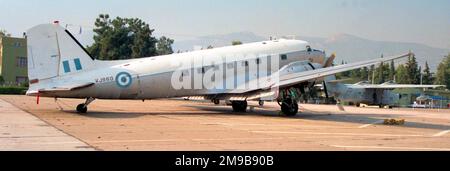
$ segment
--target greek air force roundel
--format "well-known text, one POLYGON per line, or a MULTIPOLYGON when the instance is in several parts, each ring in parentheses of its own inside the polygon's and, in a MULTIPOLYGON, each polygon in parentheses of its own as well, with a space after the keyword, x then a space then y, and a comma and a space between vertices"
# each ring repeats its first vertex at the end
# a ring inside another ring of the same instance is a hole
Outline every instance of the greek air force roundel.
POLYGON ((132 78, 130 74, 126 72, 121 72, 117 74, 115 78, 116 82, 117 85, 122 88, 126 88, 130 86, 132 83, 132 78))

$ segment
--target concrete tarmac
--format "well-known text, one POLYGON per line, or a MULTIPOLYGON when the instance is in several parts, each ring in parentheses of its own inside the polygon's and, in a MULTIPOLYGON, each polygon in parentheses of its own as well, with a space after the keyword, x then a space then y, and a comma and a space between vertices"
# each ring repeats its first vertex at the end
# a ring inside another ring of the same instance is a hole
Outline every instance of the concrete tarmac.
MULTIPOLYGON (((301 104, 301 112, 295 117, 285 117, 279 115, 279 106, 275 103, 266 103, 262 108, 257 106, 257 102, 251 102, 250 110, 245 113, 238 113, 232 112, 231 106, 213 104, 205 102, 178 100, 150 100, 145 102, 128 100, 97 100, 90 104, 88 114, 81 115, 75 112, 76 105, 85 101, 81 99, 59 99, 56 103, 53 98, 41 98, 38 106, 35 97, 1 95, 1 99, 33 115, 54 127, 98 150, 228 150, 265 150, 324 151, 331 150, 335 151, 356 150, 398 151, 450 151, 450 110, 398 109, 400 108, 388 109, 345 107, 345 111, 339 111, 335 105, 323 105, 301 104), (406 123, 402 125, 391 126, 382 124, 383 120, 388 118, 405 119, 406 123)), ((9 148, 20 150, 26 150, 25 146, 9 146, 9 148)), ((8 109, 12 107, 2 103, 2 110, 8 109)), ((13 124, 2 118, 1 124, 13 124)), ((66 144, 54 144, 55 149, 66 144)), ((72 145, 76 147, 87 147, 84 145, 72 145)), ((50 148, 42 146, 42 151, 50 148)))
POLYGON ((94 148, 79 140, 59 130, 45 122, 34 116, 21 110, 14 106, 0 99, 0 150, 5 151, 40 150, 51 151, 69 151, 80 150, 84 151, 89 150, 95 150, 94 148))

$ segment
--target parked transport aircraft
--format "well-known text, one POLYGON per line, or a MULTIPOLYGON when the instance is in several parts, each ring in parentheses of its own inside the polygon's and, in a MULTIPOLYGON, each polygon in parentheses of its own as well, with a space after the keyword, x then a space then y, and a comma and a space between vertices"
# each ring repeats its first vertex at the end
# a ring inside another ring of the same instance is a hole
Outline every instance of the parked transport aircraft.
POLYGON ((289 117, 298 114, 298 106, 296 98, 304 87, 313 85, 317 81, 321 81, 326 76, 338 73, 410 56, 412 53, 397 56, 373 59, 344 65, 332 66, 334 55, 327 57, 323 51, 312 49, 307 41, 280 39, 204 50, 160 56, 126 60, 110 61, 95 60, 72 35, 71 33, 57 24, 43 24, 32 28, 27 32, 28 50, 28 74, 30 81, 30 86, 27 95, 41 97, 70 98, 82 98, 87 100, 83 103, 78 105, 75 109, 80 113, 86 113, 88 105, 96 99, 137 99, 141 100, 177 97, 199 97, 215 101, 224 100, 231 100, 233 111, 245 112, 248 100, 278 100, 283 113, 289 117))

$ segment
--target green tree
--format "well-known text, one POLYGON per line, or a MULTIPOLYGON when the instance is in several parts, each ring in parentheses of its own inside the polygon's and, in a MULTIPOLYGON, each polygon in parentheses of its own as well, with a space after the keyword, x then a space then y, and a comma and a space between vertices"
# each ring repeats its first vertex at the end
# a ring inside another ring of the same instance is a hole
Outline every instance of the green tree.
POLYGON ((409 83, 408 76, 409 74, 406 67, 403 65, 399 65, 396 70, 395 79, 396 77, 396 83, 401 84, 407 84, 409 83))
POLYGON ((166 37, 164 36, 163 36, 158 40, 157 47, 157 51, 158 55, 163 55, 172 54, 173 52, 172 45, 174 42, 174 40, 166 37))
POLYGON ((388 79, 392 81, 393 79, 394 81, 395 73, 396 73, 395 69, 395 65, 394 60, 392 60, 389 67, 389 74, 388 79))
POLYGON ((359 69, 355 69, 350 72, 350 76, 351 78, 360 79, 361 77, 361 70, 359 69))
POLYGON ((364 67, 360 69, 360 79, 363 80, 368 80, 369 71, 367 67, 364 67))
POLYGON ((172 40, 165 37, 158 40, 166 42, 160 42, 152 35, 155 30, 150 29, 149 25, 140 19, 136 18, 125 18, 117 17, 111 20, 108 14, 100 14, 95 23, 94 34, 94 45, 87 47, 88 50, 95 58, 105 60, 113 60, 135 58, 147 57, 159 55, 159 53, 172 53, 170 48, 166 46, 171 46, 172 40), (159 50, 156 43, 162 43, 159 50))
POLYGON ((375 69, 374 80, 375 84, 380 84, 386 82, 389 78, 390 67, 389 64, 381 64, 376 68, 375 69))
POLYGON ((408 74, 407 77, 407 84, 419 84, 420 82, 420 73, 417 62, 415 56, 416 55, 411 55, 413 56, 410 56, 408 61, 406 65, 406 69, 408 74))
POLYGON ((6 30, 0 29, 0 37, 8 37, 11 35, 9 34, 8 34, 6 30))
POLYGON ((443 60, 439 65, 437 71, 436 75, 436 79, 435 84, 444 85, 446 85, 447 88, 450 88, 450 52, 443 60))
POLYGON ((384 77, 384 73, 385 71, 383 66, 385 65, 382 62, 375 70, 375 83, 381 84, 381 83, 385 82, 384 77))
POLYGON ((422 75, 422 83, 425 84, 431 84, 433 83, 433 79, 432 74, 430 71, 429 65, 428 64, 426 60, 425 67, 425 68, 422 75))
MULTIPOLYGON (((350 77, 351 73, 351 71, 344 71, 346 72, 342 72, 335 74, 337 80, 338 79, 345 79, 350 77)), ((343 59, 341 62, 341 65, 347 64, 346 63, 343 59)))
POLYGON ((232 40, 232 45, 235 46, 235 45, 239 45, 243 44, 241 41, 237 40, 233 41, 232 40))

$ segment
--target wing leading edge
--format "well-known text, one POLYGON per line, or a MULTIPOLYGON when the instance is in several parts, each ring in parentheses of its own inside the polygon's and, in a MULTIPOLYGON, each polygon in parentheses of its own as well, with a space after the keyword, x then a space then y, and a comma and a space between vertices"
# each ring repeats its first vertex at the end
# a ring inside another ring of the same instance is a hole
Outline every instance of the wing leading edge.
POLYGON ((380 63, 393 60, 408 57, 414 54, 412 53, 408 53, 406 54, 397 56, 393 56, 384 58, 380 58, 369 60, 358 62, 347 64, 336 66, 301 72, 289 74, 288 75, 280 76, 280 81, 272 86, 271 88, 276 87, 284 87, 300 83, 306 81, 323 77, 331 75, 342 72, 349 71, 355 69, 366 67, 373 65, 380 64, 380 63))

